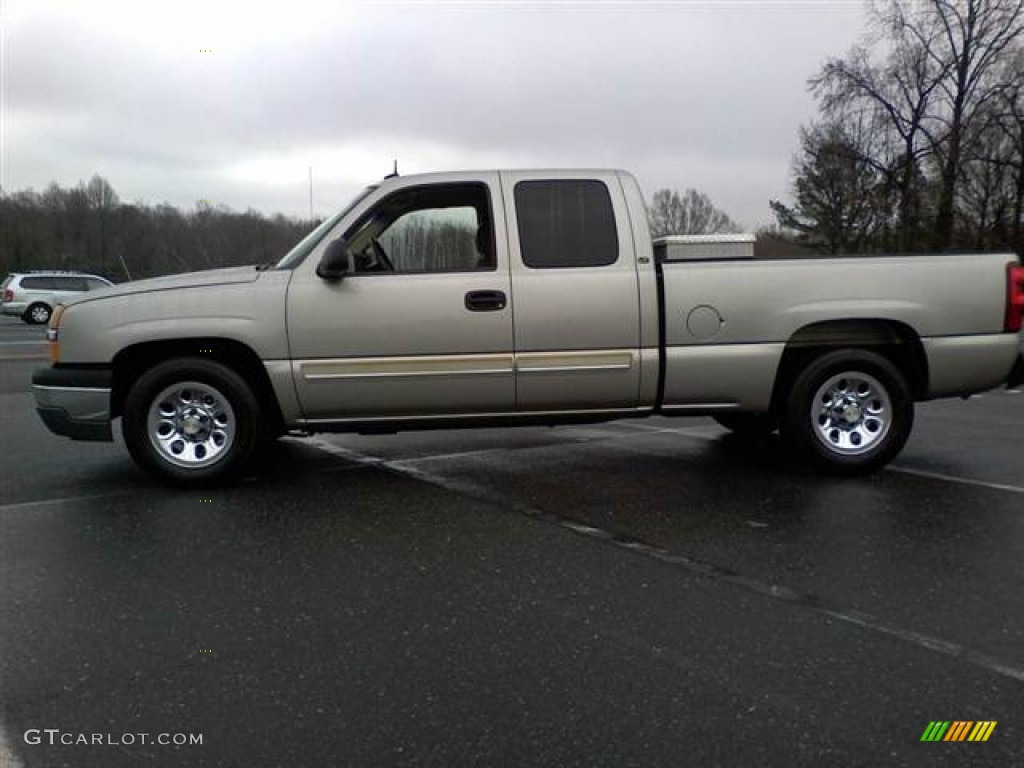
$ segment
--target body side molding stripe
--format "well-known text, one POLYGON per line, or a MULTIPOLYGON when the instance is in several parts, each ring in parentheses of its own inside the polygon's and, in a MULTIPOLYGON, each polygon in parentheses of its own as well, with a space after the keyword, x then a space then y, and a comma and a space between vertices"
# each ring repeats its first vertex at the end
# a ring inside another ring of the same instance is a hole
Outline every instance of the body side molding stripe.
POLYGON ((561 352, 531 352, 511 354, 440 355, 397 357, 322 359, 296 361, 299 373, 304 380, 367 379, 437 376, 486 376, 491 375, 610 372, 631 370, 638 365, 639 350, 620 350, 567 351, 561 352))

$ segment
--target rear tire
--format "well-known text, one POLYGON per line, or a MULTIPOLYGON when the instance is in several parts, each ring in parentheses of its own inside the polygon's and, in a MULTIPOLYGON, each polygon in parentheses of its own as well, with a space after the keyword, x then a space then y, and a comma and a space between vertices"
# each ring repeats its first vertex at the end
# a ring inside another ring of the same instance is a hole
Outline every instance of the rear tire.
POLYGON ((29 306, 22 317, 25 322, 31 324, 44 324, 48 323, 52 314, 51 308, 46 303, 38 302, 29 306))
POLYGON ((828 353, 811 361, 795 380, 786 402, 782 428, 784 437, 815 467, 834 474, 845 475, 867 474, 883 467, 903 449, 913 426, 914 404, 906 378, 890 361, 878 354, 864 350, 850 349, 828 353))
POLYGON ((256 396, 240 374, 220 363, 202 358, 179 358, 163 362, 146 371, 131 387, 125 400, 122 421, 122 432, 130 454, 140 466, 164 481, 183 486, 199 486, 225 483, 237 478, 265 438, 266 420, 256 396))
POLYGON ((712 417, 718 424, 740 437, 747 438, 753 438, 767 436, 778 428, 778 420, 774 414, 768 413, 730 413, 717 415, 712 417))

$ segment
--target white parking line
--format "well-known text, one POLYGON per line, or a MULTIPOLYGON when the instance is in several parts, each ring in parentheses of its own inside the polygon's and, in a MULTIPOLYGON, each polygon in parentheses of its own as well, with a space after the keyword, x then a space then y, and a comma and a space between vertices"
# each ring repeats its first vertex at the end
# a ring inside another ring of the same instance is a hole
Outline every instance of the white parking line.
POLYGON ((471 480, 432 473, 412 466, 400 460, 392 461, 339 446, 321 438, 306 438, 308 443, 328 453, 366 466, 375 467, 428 484, 465 497, 491 504, 542 522, 555 525, 579 535, 682 569, 696 576, 727 583, 780 601, 803 606, 812 611, 898 639, 902 641, 985 669, 1024 683, 1024 669, 959 644, 904 628, 867 613, 836 604, 815 594, 799 592, 786 587, 757 579, 710 562, 671 552, 659 546, 593 526, 562 514, 541 509, 471 480))
MULTIPOLYGON (((888 471, 917 476, 930 479, 1015 493, 1024 493, 1024 487, 1007 484, 996 483, 906 467, 890 465, 884 468, 888 471)), ((714 440, 726 432, 716 427, 676 428, 658 428, 641 424, 630 424, 634 428, 654 433, 659 432, 673 433, 701 440, 714 440)))
POLYGON ((895 472, 955 483, 1017 493, 1024 493, 1024 487, 983 481, 949 475, 906 467, 889 465, 885 470, 895 472))
POLYGON ((10 346, 33 345, 43 346, 47 343, 46 340, 40 340, 36 341, 0 341, 0 346, 10 346))
POLYGON ((0 505, 0 512, 5 512, 50 505, 56 505, 84 501, 88 501, 100 499, 111 499, 133 494, 139 491, 122 491, 104 494, 96 494, 22 502, 17 502, 8 504, 0 505))

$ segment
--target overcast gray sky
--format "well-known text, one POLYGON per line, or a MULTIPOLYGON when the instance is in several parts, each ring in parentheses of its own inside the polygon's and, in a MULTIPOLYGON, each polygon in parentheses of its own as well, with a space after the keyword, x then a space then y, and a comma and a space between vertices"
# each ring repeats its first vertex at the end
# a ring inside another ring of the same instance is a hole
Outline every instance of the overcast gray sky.
POLYGON ((201 199, 235 208, 308 216, 308 169, 313 166, 315 215, 322 216, 343 205, 358 189, 388 173, 396 156, 402 173, 469 168, 520 167, 620 167, 635 172, 648 198, 657 188, 697 187, 747 228, 771 221, 768 200, 789 196, 790 159, 797 146, 797 128, 816 113, 805 83, 827 57, 844 53, 863 32, 864 14, 861 2, 453 3, 360 2, 199 2, 3 0, 2 186, 9 191, 56 182, 68 186, 97 173, 107 178, 124 201, 167 202, 188 208, 201 199))

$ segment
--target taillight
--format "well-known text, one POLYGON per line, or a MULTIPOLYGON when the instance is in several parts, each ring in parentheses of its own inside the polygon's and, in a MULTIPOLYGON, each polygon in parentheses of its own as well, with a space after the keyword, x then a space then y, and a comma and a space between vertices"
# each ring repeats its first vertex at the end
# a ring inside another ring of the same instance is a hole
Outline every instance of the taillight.
POLYGON ((1024 323, 1024 265, 1012 263, 1007 266, 1007 300, 1004 331, 1008 333, 1020 332, 1024 323))
POLYGON ((9 288, 4 290, 3 301, 8 303, 13 302, 14 298, 14 293, 12 289, 9 288))

